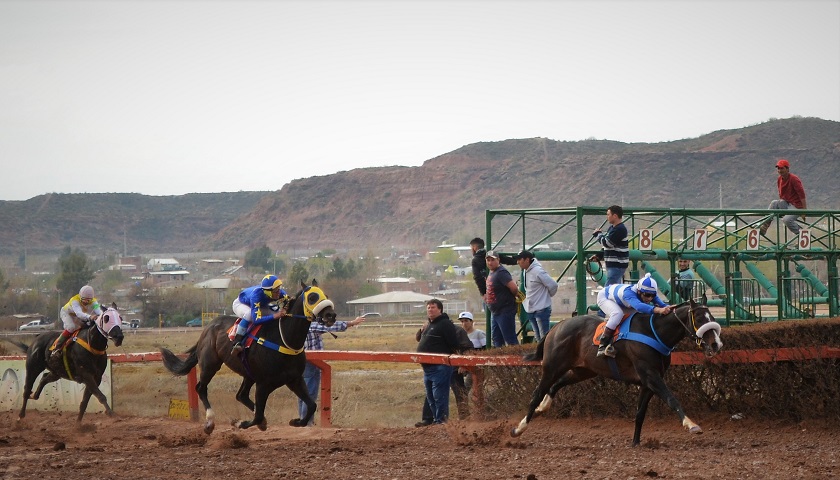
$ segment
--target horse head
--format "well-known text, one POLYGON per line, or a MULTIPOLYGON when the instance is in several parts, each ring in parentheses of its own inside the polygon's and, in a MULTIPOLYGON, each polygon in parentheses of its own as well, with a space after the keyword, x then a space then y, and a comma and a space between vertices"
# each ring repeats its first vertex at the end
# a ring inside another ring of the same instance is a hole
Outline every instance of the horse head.
POLYGON ((114 303, 112 306, 105 310, 102 315, 98 316, 95 322, 96 327, 106 338, 110 338, 114 343, 115 346, 119 347, 123 341, 124 337, 122 330, 122 319, 114 303))
POLYGON ((704 296, 702 301, 698 303, 692 299, 687 303, 688 309, 688 325, 693 331, 693 337, 699 347, 702 348, 707 357, 711 357, 717 354, 721 351, 723 344, 720 337, 721 327, 716 321, 706 304, 706 297, 704 296))
POLYGON ((312 285, 307 285, 301 281, 301 291, 297 294, 297 299, 301 300, 303 312, 307 320, 312 321, 317 321, 328 326, 332 326, 335 323, 337 315, 334 308, 334 304, 318 286, 317 280, 313 279, 312 285))

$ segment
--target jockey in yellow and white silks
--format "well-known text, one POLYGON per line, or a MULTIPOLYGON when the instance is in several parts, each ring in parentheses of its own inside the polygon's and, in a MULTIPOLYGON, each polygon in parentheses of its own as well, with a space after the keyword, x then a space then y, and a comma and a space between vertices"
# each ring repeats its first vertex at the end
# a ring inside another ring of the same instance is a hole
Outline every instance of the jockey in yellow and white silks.
POLYGON ((664 314, 669 313, 672 307, 665 303, 659 298, 657 282, 648 273, 634 285, 622 284, 614 284, 606 287, 598 293, 597 304, 607 317, 605 330, 600 339, 600 344, 597 355, 615 357, 615 349, 611 344, 617 327, 625 314, 636 312, 647 314, 659 313, 664 314))
POLYGON ((76 331, 80 329, 84 322, 89 321, 94 321, 97 317, 103 313, 99 303, 95 297, 93 287, 86 285, 80 289, 79 294, 75 295, 64 305, 60 311, 60 317, 62 321, 64 329, 61 334, 56 340, 50 349, 54 352, 61 350, 66 342, 72 335, 76 331))

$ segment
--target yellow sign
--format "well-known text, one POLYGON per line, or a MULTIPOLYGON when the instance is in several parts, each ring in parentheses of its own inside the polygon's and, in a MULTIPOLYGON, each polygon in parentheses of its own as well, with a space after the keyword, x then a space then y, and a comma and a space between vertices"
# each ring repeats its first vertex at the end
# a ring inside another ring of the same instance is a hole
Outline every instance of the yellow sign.
POLYGON ((169 418, 175 419, 179 419, 190 420, 190 416, 189 403, 187 400, 170 399, 168 414, 169 418))

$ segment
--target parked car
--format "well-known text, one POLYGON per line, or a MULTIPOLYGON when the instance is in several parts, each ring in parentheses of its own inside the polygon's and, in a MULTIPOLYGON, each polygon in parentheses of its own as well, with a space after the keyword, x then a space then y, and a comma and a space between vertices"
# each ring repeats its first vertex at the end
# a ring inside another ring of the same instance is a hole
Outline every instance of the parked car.
POLYGON ((202 319, 199 317, 193 319, 186 322, 186 326, 191 327, 202 327, 202 319))
POLYGON ((28 323, 24 324, 19 327, 19 331, 38 330, 50 330, 53 326, 53 322, 49 322, 45 320, 41 319, 39 320, 35 320, 28 323))

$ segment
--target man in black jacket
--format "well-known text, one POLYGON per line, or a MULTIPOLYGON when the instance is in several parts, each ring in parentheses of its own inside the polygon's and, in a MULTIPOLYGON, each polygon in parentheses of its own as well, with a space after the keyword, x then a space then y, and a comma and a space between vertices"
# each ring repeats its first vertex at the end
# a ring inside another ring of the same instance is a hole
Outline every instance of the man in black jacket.
MULTIPOLYGON (((460 345, 455 326, 446 313, 443 313, 443 306, 441 301, 437 299, 431 299, 426 302, 428 322, 418 334, 419 338, 417 353, 426 353, 451 354, 459 351, 460 345)), ((449 414, 449 401, 452 366, 441 364, 420 364, 423 368, 426 398, 434 417, 433 423, 440 424, 447 422, 449 414)))
MULTIPOLYGON (((486 263, 486 256, 485 243, 483 239, 477 237, 471 240, 470 245, 473 253, 473 257, 471 261, 472 272, 474 280, 483 299, 486 293, 486 280, 488 273, 488 269, 486 263)), ((516 259, 508 255, 500 255, 500 263, 504 265, 517 265, 516 259)))

